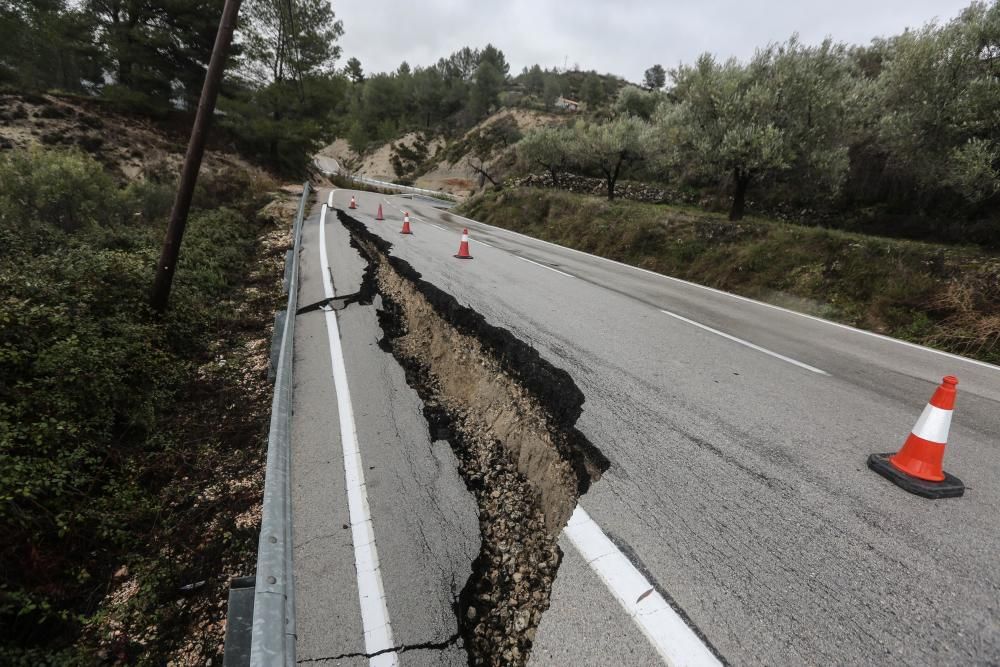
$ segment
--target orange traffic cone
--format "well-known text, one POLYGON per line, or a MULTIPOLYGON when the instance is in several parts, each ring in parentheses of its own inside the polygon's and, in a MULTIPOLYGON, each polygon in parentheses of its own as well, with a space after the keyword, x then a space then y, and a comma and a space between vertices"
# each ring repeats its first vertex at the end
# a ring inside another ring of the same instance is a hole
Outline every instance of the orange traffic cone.
POLYGON ((381 204, 379 204, 376 217, 375 220, 380 221, 384 220, 382 208, 381 204))
POLYGON ((351 199, 349 206, 350 209, 355 209, 357 208, 356 201, 354 196, 352 196, 351 199))
POLYGON ((468 231, 467 229, 463 229, 458 253, 454 257, 461 259, 473 259, 469 252, 469 246, 468 231))
POLYGON ((403 234, 412 234, 410 227, 410 222, 408 212, 404 212, 403 225, 402 229, 400 233, 403 234))
POLYGON ((930 498, 962 497, 965 488, 961 480, 943 471, 942 463, 955 402, 958 379, 953 376, 945 376, 900 451, 894 454, 871 454, 867 466, 909 492, 930 498))

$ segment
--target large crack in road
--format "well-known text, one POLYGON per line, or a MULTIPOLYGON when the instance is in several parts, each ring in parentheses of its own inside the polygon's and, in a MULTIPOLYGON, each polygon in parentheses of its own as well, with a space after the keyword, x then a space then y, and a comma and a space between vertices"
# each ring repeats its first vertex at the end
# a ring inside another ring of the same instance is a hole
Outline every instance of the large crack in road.
POLYGON ((579 499, 608 466, 608 460, 573 426, 581 413, 584 397, 567 373, 543 360, 538 352, 506 330, 488 324, 482 316, 423 279, 408 263, 389 254, 391 244, 372 233, 360 222, 338 210, 338 217, 351 233, 353 245, 368 263, 363 291, 380 297, 379 321, 385 335, 380 344, 404 367, 408 383, 420 396, 433 439, 447 439, 456 455, 460 473, 477 503, 482 545, 469 579, 454 606, 470 665, 522 665, 527 662, 537 627, 549 603, 550 591, 563 555, 556 540, 579 499))

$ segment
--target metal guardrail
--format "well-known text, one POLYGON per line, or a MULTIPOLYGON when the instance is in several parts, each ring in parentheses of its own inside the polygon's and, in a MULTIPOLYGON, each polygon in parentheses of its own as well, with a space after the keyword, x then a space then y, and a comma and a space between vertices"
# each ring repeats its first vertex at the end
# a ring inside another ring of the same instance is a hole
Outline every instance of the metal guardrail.
POLYGON ((266 466, 266 473, 254 592, 249 664, 253 667, 295 666, 295 608, 292 561, 290 482, 290 425, 292 394, 293 351, 301 238, 306 205, 310 196, 310 186, 306 182, 293 226, 293 248, 288 286, 288 298, 276 368, 266 466))
POLYGON ((346 177, 353 181, 386 189, 391 189, 406 193, 432 196, 437 197, 445 193, 438 191, 392 183, 353 174, 342 174, 346 177))
POLYGON ((341 169, 330 171, 323 167, 318 160, 314 160, 314 166, 326 175, 337 175, 357 183, 369 185, 383 189, 416 195, 426 196, 449 205, 454 205, 449 193, 393 183, 370 178, 341 169), (441 197, 449 197, 447 200, 441 197))

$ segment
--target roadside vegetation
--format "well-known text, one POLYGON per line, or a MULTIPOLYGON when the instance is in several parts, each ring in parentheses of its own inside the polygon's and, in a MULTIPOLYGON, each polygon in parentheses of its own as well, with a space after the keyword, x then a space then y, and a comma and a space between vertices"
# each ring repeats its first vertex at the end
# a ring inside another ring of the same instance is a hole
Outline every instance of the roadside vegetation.
POLYGON ((600 178, 609 201, 619 196, 619 185, 630 181, 670 192, 664 203, 688 203, 738 219, 749 214, 882 236, 1000 248, 1000 127, 994 111, 1000 107, 1000 2, 973 2, 955 19, 872 40, 868 45, 847 45, 828 39, 812 46, 795 37, 761 47, 749 61, 720 60, 708 53, 668 71, 657 64, 647 69, 639 83, 599 73, 532 66, 513 74, 502 50, 490 44, 482 49, 464 48, 423 69, 403 62, 395 72, 366 74, 357 58, 348 60, 344 72, 349 82, 330 131, 346 140, 352 152, 336 155, 344 166, 426 187, 442 188, 461 197, 530 175, 549 174, 551 187, 561 187, 561 175, 600 178), (364 160, 387 149, 385 160, 364 160))
POLYGON ((849 46, 828 40, 812 47, 795 38, 761 48, 749 62, 719 61, 708 53, 669 72, 671 84, 665 92, 624 88, 607 118, 581 120, 561 128, 541 128, 527 134, 518 146, 520 173, 548 173, 557 188, 562 172, 604 179, 608 200, 615 198, 618 178, 667 187, 677 193, 672 202, 693 201, 710 210, 727 210, 730 220, 739 220, 749 211, 799 222, 883 235, 1000 247, 1000 126, 995 115, 1000 103, 1000 3, 974 3, 947 25, 933 24, 863 46, 849 46))
POLYGON ((531 188, 511 188, 489 192, 466 203, 461 213, 490 224, 626 263, 888 335, 994 363, 1000 363, 1000 258, 977 248, 892 239, 785 223, 752 216, 733 223, 725 215, 682 206, 649 204, 531 188))
POLYGON ((149 286, 173 193, 172 181, 116 182, 100 163, 78 150, 36 148, 8 150, 0 158, 0 528, 5 536, 0 547, 0 663, 18 665, 61 664, 161 664, 170 657, 183 664, 219 657, 228 576, 253 572, 270 388, 266 380, 267 334, 280 285, 286 230, 258 211, 272 198, 275 184, 261 174, 232 169, 201 181, 188 227, 171 310, 165 319, 156 319, 147 306, 149 286))
POLYGON ((139 3, 14 0, 0 4, 0 237, 0 578, 0 665, 220 664, 229 577, 254 573, 271 388, 267 380, 268 355, 295 195, 279 191, 272 173, 303 175, 324 131, 325 117, 345 82, 333 69, 340 27, 326 1, 244 2, 240 35, 228 65, 217 115, 184 239, 169 312, 157 319, 146 305, 191 121, 221 13, 222 0, 152 0, 139 3))

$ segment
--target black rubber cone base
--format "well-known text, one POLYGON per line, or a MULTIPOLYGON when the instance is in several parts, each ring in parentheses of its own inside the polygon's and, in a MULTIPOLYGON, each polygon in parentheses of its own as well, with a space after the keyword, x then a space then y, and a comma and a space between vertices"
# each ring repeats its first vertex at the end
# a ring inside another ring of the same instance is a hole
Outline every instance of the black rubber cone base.
POLYGON ((956 477, 945 472, 945 480, 938 482, 927 481, 909 475, 895 468, 888 460, 894 453, 871 454, 867 462, 869 468, 909 492, 926 498, 937 499, 963 496, 965 488, 963 482, 956 477))
POLYGON ((472 259, 474 258, 470 255, 466 255, 464 256, 455 254, 457 255, 452 256, 459 259, 472 259))

